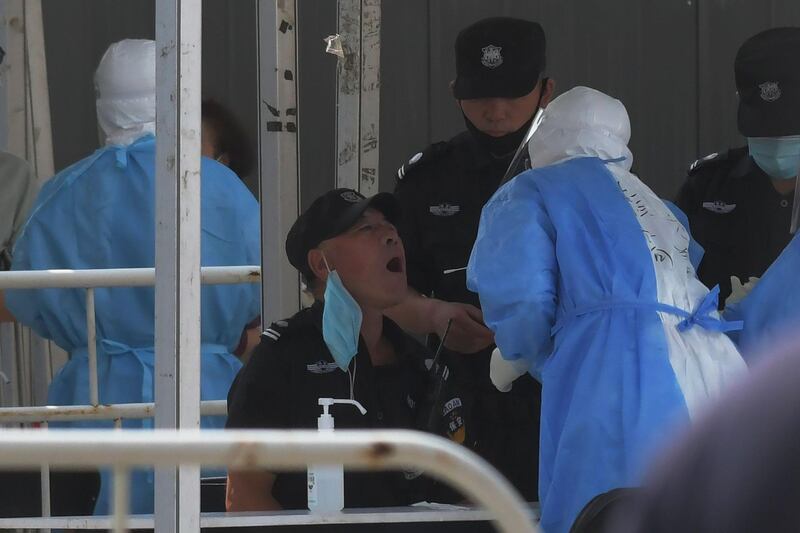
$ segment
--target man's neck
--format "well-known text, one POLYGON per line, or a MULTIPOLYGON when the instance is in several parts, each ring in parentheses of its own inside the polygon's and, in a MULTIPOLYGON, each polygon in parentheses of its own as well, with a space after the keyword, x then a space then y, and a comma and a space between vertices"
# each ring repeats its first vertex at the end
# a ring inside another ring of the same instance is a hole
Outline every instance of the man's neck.
POLYGON ((367 348, 373 366, 385 365, 394 363, 396 359, 392 345, 388 341, 383 334, 383 324, 384 316, 382 312, 374 309, 367 309, 362 307, 362 317, 361 335, 367 348))
POLYGON ((785 179, 778 179, 772 178, 771 181, 773 186, 778 193, 782 195, 787 195, 794 191, 797 182, 797 178, 785 179))

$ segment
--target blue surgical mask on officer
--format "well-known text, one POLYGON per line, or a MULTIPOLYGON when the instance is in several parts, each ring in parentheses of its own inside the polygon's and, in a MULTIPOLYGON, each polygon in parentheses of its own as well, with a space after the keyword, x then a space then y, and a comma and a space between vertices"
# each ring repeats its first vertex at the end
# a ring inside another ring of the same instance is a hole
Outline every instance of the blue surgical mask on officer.
POLYGON ((800 169, 800 135, 795 136, 748 138, 749 153, 759 167, 772 178, 781 179, 791 179, 798 175, 798 169, 800 169))
POLYGON ((347 371, 351 362, 358 350, 360 331, 363 318, 361 308, 344 286, 337 271, 331 270, 324 255, 322 255, 329 273, 324 294, 323 324, 323 338, 336 363, 343 371, 347 371))

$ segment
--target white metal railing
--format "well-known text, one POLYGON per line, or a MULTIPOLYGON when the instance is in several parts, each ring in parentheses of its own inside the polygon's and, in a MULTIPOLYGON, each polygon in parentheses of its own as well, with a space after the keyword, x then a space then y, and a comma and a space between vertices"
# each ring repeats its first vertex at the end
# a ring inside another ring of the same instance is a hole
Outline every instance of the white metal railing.
MULTIPOLYGON (((274 470, 301 470, 308 464, 342 464, 348 468, 368 470, 403 469, 422 469, 426 473, 449 483, 478 505, 486 508, 501 531, 509 533, 537 533, 539 529, 525 503, 508 482, 484 460, 469 450, 440 437, 408 430, 382 431, 336 431, 328 433, 306 430, 213 431, 183 430, 179 431, 157 430, 145 433, 137 431, 52 431, 10 430, 0 433, 0 467, 30 468, 48 462, 55 466, 75 468, 112 465, 115 471, 113 528, 115 532, 124 532, 129 526, 146 527, 148 523, 139 519, 130 524, 127 514, 127 484, 130 468, 150 466, 197 465, 226 466, 230 468, 264 468, 274 470)), ((348 523, 344 513, 318 516, 316 523, 348 523)), ((252 525, 218 517, 213 525, 206 522, 208 527, 252 525)), ((23 527, 24 519, 1 519, 0 527, 23 527)))
MULTIPOLYGON (((155 403, 140 403, 100 405, 97 372, 97 350, 95 300, 94 289, 102 287, 138 287, 153 286, 156 280, 155 268, 124 268, 120 269, 54 270, 0 272, 0 289, 86 288, 86 318, 90 405, 70 406, 45 406, 0 408, 0 424, 12 424, 41 422, 46 426, 50 421, 113 420, 116 428, 121 429, 123 419, 142 418, 155 418, 155 403)), ((223 267, 201 267, 201 284, 219 284, 256 283, 261 279, 259 266, 227 266, 223 267)), ((49 479, 50 465, 46 460, 36 466, 41 468, 41 487, 42 517, 49 517, 51 508, 49 479)), ((200 401, 200 415, 226 415, 226 401, 200 401)))
MULTIPOLYGON (((86 288, 86 316, 90 406, 73 406, 69 414, 71 420, 92 419, 145 418, 154 416, 154 404, 124 404, 100 406, 97 376, 97 348, 94 288, 154 286, 155 280, 155 268, 124 268, 120 269, 54 270, 0 272, 0 290, 9 289, 86 288), (128 405, 123 409, 120 405, 128 405)), ((259 266, 225 266, 221 267, 201 267, 201 283, 206 284, 258 283, 261 278, 259 266)), ((52 421, 56 413, 55 409, 29 408, 2 408, 0 412, 0 423, 9 423, 39 421, 52 421), (37 415, 48 415, 42 419, 30 420, 37 415)), ((62 408, 58 416, 66 416, 68 411, 62 408)))
MULTIPOLYGON (((99 420, 113 420, 119 422, 124 419, 138 419, 153 418, 155 413, 155 403, 136 403, 101 405, 40 406, 28 407, 16 407, 0 408, 0 425, 9 424, 18 424, 42 422, 57 422, 99 420)), ((201 401, 200 410, 202 416, 227 416, 227 404, 226 400, 201 401)))

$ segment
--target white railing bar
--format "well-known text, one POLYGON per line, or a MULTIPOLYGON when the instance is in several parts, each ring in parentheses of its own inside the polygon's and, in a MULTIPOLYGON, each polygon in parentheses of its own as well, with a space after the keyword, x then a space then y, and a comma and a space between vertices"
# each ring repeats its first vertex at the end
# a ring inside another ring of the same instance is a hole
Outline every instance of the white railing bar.
POLYGON ((86 288, 86 315, 87 337, 88 364, 89 368, 89 396, 91 405, 96 407, 99 403, 99 396, 97 370, 97 347, 95 309, 94 288, 86 288))
POLYGON ((129 491, 129 471, 126 467, 116 466, 113 472, 113 523, 114 521, 113 529, 114 533, 124 533, 127 531, 129 491))
MULTIPOLYGON (((433 508, 404 507, 384 510, 370 509, 347 509, 340 513, 322 516, 303 511, 258 512, 250 513, 200 513, 200 524, 202 528, 229 528, 267 526, 306 526, 340 524, 411 523, 435 523, 492 521, 492 516, 488 511, 471 509, 457 510, 444 510, 433 508)), ((56 529, 111 529, 113 518, 109 516, 63 517, 42 518, 38 517, 10 518, 0 519, 0 529, 36 529, 46 527, 56 529)), ((129 520, 129 527, 135 529, 153 529, 154 521, 152 515, 130 515, 129 520)), ((529 514, 532 521, 538 520, 538 512, 533 508, 529 514)))
POLYGON ((76 468, 98 465, 113 465, 121 467, 186 465, 190 464, 223 465, 233 468, 303 469, 308 464, 342 464, 348 468, 366 470, 422 468, 428 475, 447 481, 471 500, 491 511, 501 531, 512 533, 535 533, 539 531, 531 520, 525 503, 508 482, 491 466, 473 452, 440 437, 408 430, 380 431, 337 431, 327 434, 309 430, 205 431, 195 430, 113 431, 52 431, 10 430, 0 433, 0 467, 32 468, 49 461, 53 465, 76 468))
MULTIPOLYGON (((82 288, 109 287, 130 287, 153 286, 155 282, 155 268, 121 268, 116 269, 52 270, 16 271, 0 272, 0 289, 82 288)), ((257 283, 261 280, 260 267, 256 265, 244 266, 215 266, 201 267, 201 282, 205 284, 222 284, 257 283)))
MULTIPOLYGON (((487 510, 467 508, 457 509, 430 507, 420 505, 411 507, 352 509, 346 509, 339 513, 321 516, 306 510, 228 513, 220 512, 208 512, 200 514, 200 524, 202 528, 230 528, 268 526, 306 526, 340 524, 427 523, 468 522, 491 521, 493 516, 487 510)), ((46 527, 56 529, 112 529, 112 516, 106 516, 60 517, 43 518, 39 517, 25 517, 0 519, 0 529, 33 529, 46 527)), ((153 529, 153 514, 138 514, 129 516, 129 527, 135 529, 153 529)), ((527 507, 531 521, 537 521, 539 517, 538 507, 534 504, 527 507)))
MULTIPOLYGON (((144 419, 154 417, 155 403, 125 403, 127 404, 62 406, 44 406, 0 408, 0 425, 7 424, 86 420, 144 419)), ((200 403, 201 416, 227 416, 227 400, 207 400, 200 403)))
MULTIPOLYGON (((421 504, 409 507, 346 509, 339 513, 320 516, 307 510, 295 510, 268 512, 201 513, 201 527, 206 528, 274 526, 293 526, 335 524, 408 523, 435 523, 492 521, 492 514, 485 509, 463 508, 421 504)), ((539 516, 538 505, 525 506, 531 522, 538 521, 539 516)))
MULTIPOLYGON (((17 529, 39 529, 46 528, 70 530, 79 530, 86 529, 91 530, 98 529, 109 530, 113 528, 113 516, 62 517, 53 517, 45 518, 35 517, 13 518, 0 518, 0 530, 17 529)), ((128 526, 133 529, 153 529, 154 525, 153 515, 131 515, 128 519, 128 526)))

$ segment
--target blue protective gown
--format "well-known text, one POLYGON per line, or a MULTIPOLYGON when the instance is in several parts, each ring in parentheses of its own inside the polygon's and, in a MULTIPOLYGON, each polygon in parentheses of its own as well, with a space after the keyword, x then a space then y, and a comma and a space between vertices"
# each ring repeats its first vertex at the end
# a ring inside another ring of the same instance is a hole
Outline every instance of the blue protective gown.
MULTIPOLYGON (((147 136, 128 146, 108 146, 57 174, 43 188, 15 248, 12 270, 79 269, 153 267, 155 263, 155 138, 147 136)), ((153 402, 154 342, 154 287, 95 289, 99 398, 101 404, 153 402)), ((16 319, 69 352, 71 358, 52 380, 47 403, 54 405, 87 405, 89 401, 85 290, 79 289, 8 290, 6 302, 16 319)), ((232 171, 211 159, 202 158, 201 229, 202 266, 252 265, 260 263, 259 208, 255 198, 232 171)), ((232 353, 246 324, 260 314, 259 284, 232 285, 202 286, 201 394, 202 400, 223 400, 241 364, 232 353)), ((132 513, 153 512, 152 472, 137 472, 133 474, 132 513)), ((109 513, 110 479, 104 472, 95 514, 109 513)), ((223 428, 224 417, 203 417, 202 427, 223 428)), ((124 428, 152 427, 152 420, 124 420, 124 428)), ((110 422, 84 422, 69 427, 112 427, 110 422)))
MULTIPOLYGON (((683 330, 699 324, 710 329, 726 327, 717 320, 713 293, 687 311, 660 304, 654 262, 657 252, 649 248, 634 209, 602 160, 595 157, 581 157, 521 174, 502 187, 483 209, 478 235, 467 272, 469 288, 479 294, 486 324, 494 331, 497 344, 505 359, 527 358, 533 375, 543 382, 539 487, 543 529, 548 533, 567 533, 579 511, 591 498, 610 489, 635 485, 647 458, 668 439, 675 426, 689 422, 686 396, 671 365, 664 315, 680 318, 683 330)), ((725 357, 742 360, 724 336, 715 331, 710 338, 723 337, 725 357)))
POLYGON ((766 352, 765 348, 770 344, 778 343, 792 331, 796 331, 800 321, 800 234, 795 236, 781 254, 763 275, 749 294, 739 302, 725 308, 724 314, 727 320, 740 320, 744 322, 744 328, 740 331, 734 332, 730 335, 737 343, 748 364, 752 365, 758 361, 758 355, 766 352))

